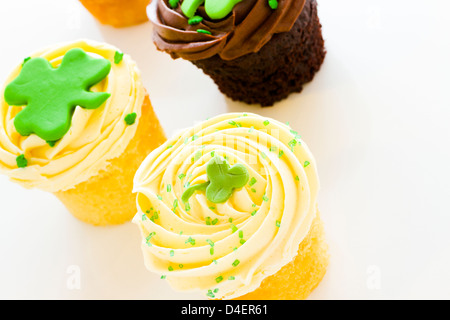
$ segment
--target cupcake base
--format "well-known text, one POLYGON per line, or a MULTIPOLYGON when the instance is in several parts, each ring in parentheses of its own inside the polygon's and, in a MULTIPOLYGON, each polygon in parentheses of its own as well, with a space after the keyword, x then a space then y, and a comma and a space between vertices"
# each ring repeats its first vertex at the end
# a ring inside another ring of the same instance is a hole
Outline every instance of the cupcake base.
POLYGON ((142 23, 148 20, 146 13, 146 8, 151 1, 152 0, 79 0, 91 13, 94 16, 103 24, 111 25, 115 27, 126 27, 142 23))
POLYGON ((309 234, 300 244, 298 254, 295 259, 285 266, 275 274, 263 280, 260 287, 254 291, 239 298, 238 300, 301 300, 306 299, 309 295, 317 286, 325 275, 329 260, 329 257, 327 252, 328 248, 325 239, 323 224, 317 211, 317 215, 312 224, 309 234))
POLYGON ((153 110, 148 95, 146 95, 142 108, 142 113, 135 136, 131 141, 124 152, 120 157, 111 160, 106 170, 101 172, 87 181, 79 184, 73 189, 56 193, 55 194, 65 205, 74 216, 83 221, 95 225, 105 225, 120 224, 131 220, 137 211, 136 206, 136 196, 132 193, 134 176, 139 166, 148 154, 154 149, 161 145, 166 139, 164 132, 153 110))
POLYGON ((322 36, 321 25, 318 17, 316 0, 307 0, 303 10, 293 27, 291 31, 274 35, 270 41, 257 52, 229 61, 222 60, 218 55, 203 60, 191 61, 213 79, 223 93, 232 99, 250 104, 259 104, 263 106, 271 106, 276 102, 284 99, 292 92, 301 92, 304 84, 311 81, 323 62, 325 56, 324 41, 322 36))

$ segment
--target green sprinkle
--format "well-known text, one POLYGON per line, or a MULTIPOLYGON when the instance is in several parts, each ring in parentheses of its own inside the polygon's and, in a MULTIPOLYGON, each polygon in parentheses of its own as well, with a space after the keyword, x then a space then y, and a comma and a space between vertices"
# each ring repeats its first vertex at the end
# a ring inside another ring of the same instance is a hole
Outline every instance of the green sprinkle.
POLYGON ((171 250, 170 253, 170 257, 173 257, 175 253, 174 250, 171 250))
POLYGON ((269 149, 270 152, 274 152, 277 151, 277 147, 271 146, 269 149))
POLYGON ((254 126, 251 126, 249 130, 247 131, 250 133, 251 133, 255 130, 254 126))
POLYGON ((150 246, 152 245, 150 241, 152 237, 156 234, 155 232, 151 232, 146 238, 146 243, 149 247, 150 246))
POLYGON ((200 150, 196 152, 194 156, 194 160, 196 161, 200 159, 202 155, 202 153, 200 150))
POLYGON ((183 264, 179 264, 179 268, 181 269, 185 266, 183 264))
POLYGON ((206 225, 211 225, 211 217, 206 217, 205 221, 206 225))
POLYGON ((252 216, 256 215, 257 211, 258 210, 254 210, 251 214, 252 216))
POLYGON ((253 186, 257 181, 256 178, 252 177, 249 183, 249 186, 253 186))
POLYGON ((240 244, 243 245, 246 241, 247 240, 241 239, 240 240, 240 244))
POLYGON ((309 161, 305 161, 304 163, 304 167, 306 167, 310 165, 310 162, 309 161))
POLYGON ((296 181, 299 181, 300 180, 298 174, 295 178, 296 181))
POLYGON ((157 198, 160 200, 162 200, 162 196, 158 195, 157 194, 157 198))
POLYGON ((269 200, 269 198, 265 195, 263 195, 262 199, 264 200, 262 201, 268 202, 269 200))
POLYGON ((276 222, 276 226, 279 228, 281 225, 281 223, 278 219, 276 222))
POLYGON ((290 146, 292 153, 294 148, 297 144, 297 140, 293 139, 287 144, 290 146))
POLYGON ((217 264, 217 261, 214 259, 211 261, 215 264, 217 264))
POLYGON ((265 120, 263 123, 265 127, 266 126, 270 124, 270 121, 269 120, 265 120))
POLYGON ((137 114, 135 113, 130 113, 132 114, 128 114, 124 119, 127 125, 129 125, 129 126, 134 124, 136 120, 137 116, 137 114))
POLYGON ((177 7, 180 0, 169 0, 169 4, 171 8, 175 8, 177 7))
POLYGON ((168 269, 168 271, 173 271, 174 270, 172 266, 169 266, 168 269))
POLYGON ((215 296, 213 292, 211 291, 213 290, 208 290, 208 293, 205 295, 211 298, 215 298, 215 296))
POLYGON ((216 293, 220 290, 217 288, 216 288, 212 291, 215 293, 216 293))
POLYGON ((147 219, 147 218, 146 214, 143 214, 142 217, 142 221, 146 221, 147 219))
POLYGON ((155 211, 150 219, 150 220, 154 222, 155 220, 159 218, 159 215, 157 211, 155 211))
POLYGON ((282 150, 281 149, 278 155, 279 159, 280 158, 284 155, 284 151, 282 150))
POLYGON ((214 280, 218 283, 221 283, 219 282, 223 281, 223 276, 220 276, 218 277, 214 280))
POLYGON ((271 9, 276 10, 278 7, 278 1, 276 0, 268 0, 268 3, 271 9))
POLYGON ((232 233, 236 232, 238 229, 234 224, 231 224, 230 226, 232 230, 232 233))
POLYGON ((218 219, 217 218, 213 220, 212 220, 211 224, 212 222, 212 225, 216 225, 218 223, 218 219))
POLYGON ((212 246, 210 249, 210 255, 214 255, 214 249, 212 246))
POLYGON ((240 262, 237 258, 232 264, 233 267, 237 267, 240 263, 240 262))
POLYGON ((148 241, 155 235, 156 235, 156 232, 151 232, 146 238, 147 242, 148 241))
POLYGON ((235 247, 234 246, 233 251, 237 251, 238 249, 239 248, 235 247))
POLYGON ((201 23, 203 21, 203 17, 199 16, 195 16, 193 17, 188 20, 188 24, 191 25, 195 25, 201 23))
POLYGON ((22 64, 22 68, 25 64, 25 63, 29 61, 30 59, 31 61, 31 57, 28 57, 24 59, 22 64))
POLYGON ((169 147, 168 145, 166 149, 169 149, 173 147, 173 145, 169 145, 169 147))
POLYGON ((166 279, 166 275, 161 275, 161 279, 164 279, 162 280, 166 279))
POLYGON ((235 126, 236 124, 236 122, 232 120, 228 122, 230 125, 235 126))
POLYGON ((233 276, 229 276, 228 280, 235 280, 235 277, 233 276))
POLYGON ((229 223, 232 223, 233 221, 234 220, 230 217, 228 220, 229 223))
POLYGON ((242 240, 243 236, 243 232, 241 229, 239 232, 239 238, 241 238, 242 240))
POLYGON ((208 239, 206 239, 206 241, 212 248, 214 246, 214 242, 212 240, 208 239))
POLYGON ((194 140, 198 139, 198 136, 194 134, 191 139, 192 141, 196 141, 194 140))
POLYGON ((178 206, 178 199, 175 199, 173 203, 173 207, 172 211, 175 212, 175 211, 178 206))
POLYGON ((167 187, 167 192, 171 192, 172 188, 171 184, 168 184, 167 187))
POLYGON ((210 31, 202 29, 197 29, 197 33, 205 34, 209 35, 213 35, 212 34, 210 31))
POLYGON ((182 173, 178 175, 178 177, 180 180, 184 178, 186 175, 183 173, 182 173))
POLYGON ((26 159, 24 154, 20 155, 16 158, 16 163, 19 168, 24 168, 28 166, 28 162, 27 159, 26 159))
POLYGON ((190 243, 193 247, 195 244, 195 240, 191 237, 190 237, 185 241, 185 245, 186 244, 190 243))
POLYGON ((189 203, 187 201, 185 204, 185 209, 186 211, 190 211, 191 208, 189 203))
POLYGON ((210 154, 213 159, 215 155, 215 151, 212 151, 210 154))
POLYGON ((217 209, 213 206, 210 206, 209 208, 210 210, 214 210, 217 209))
POLYGON ((115 64, 119 64, 123 59, 124 53, 117 51, 116 50, 114 57, 114 62, 115 64))
POLYGON ((258 192, 255 190, 257 189, 252 188, 251 191, 254 193, 258 192))

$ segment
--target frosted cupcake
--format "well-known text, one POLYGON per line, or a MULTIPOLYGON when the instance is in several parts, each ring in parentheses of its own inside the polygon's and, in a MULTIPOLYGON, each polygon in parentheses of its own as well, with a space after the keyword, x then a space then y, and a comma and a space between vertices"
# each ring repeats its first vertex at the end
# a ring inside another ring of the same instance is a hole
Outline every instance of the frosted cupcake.
POLYGON ((321 24, 319 20, 316 0, 154 0, 148 8, 149 17, 154 26, 153 38, 158 49, 166 52, 174 58, 182 58, 190 61, 213 79, 221 91, 233 100, 270 106, 294 92, 300 92, 305 84, 312 80, 324 61, 325 53, 321 24))
POLYGON ((142 249, 146 267, 168 281, 176 291, 198 291, 211 299, 305 299, 320 282, 326 271, 328 257, 323 228, 317 208, 317 199, 319 183, 314 159, 310 151, 298 134, 288 126, 277 121, 252 114, 234 114, 221 115, 179 133, 149 155, 138 169, 134 182, 138 211, 133 221, 138 225, 142 235, 142 249))
POLYGON ((55 194, 78 219, 97 225, 116 224, 131 220, 135 213, 135 199, 131 196, 133 176, 146 155, 165 141, 164 134, 154 113, 147 93, 142 84, 140 74, 134 61, 127 55, 110 45, 85 40, 55 45, 32 55, 15 68, 7 79, 0 102, 0 172, 9 176, 11 180, 27 188, 38 188, 55 194))

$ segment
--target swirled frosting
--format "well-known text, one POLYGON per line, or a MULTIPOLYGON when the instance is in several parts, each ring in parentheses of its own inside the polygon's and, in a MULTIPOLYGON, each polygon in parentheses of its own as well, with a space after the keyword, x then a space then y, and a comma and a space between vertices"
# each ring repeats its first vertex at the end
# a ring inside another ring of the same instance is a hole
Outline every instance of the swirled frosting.
POLYGON ((139 227, 143 236, 142 249, 147 268, 167 279, 173 288, 180 291, 201 291, 211 298, 229 299, 241 296, 256 289, 265 278, 277 272, 296 256, 299 245, 308 233, 316 211, 316 202, 319 185, 315 161, 310 151, 298 134, 285 124, 253 114, 230 113, 218 116, 183 131, 152 152, 141 165, 135 177, 134 190, 137 194, 138 212, 133 220, 139 227), (196 192, 186 204, 181 199, 184 190, 191 185, 207 181, 206 164, 216 155, 225 157, 231 165, 242 164, 248 169, 250 179, 246 186, 236 191, 225 203, 215 204, 208 201, 204 192, 196 192))
POLYGON ((213 20, 208 17, 202 5, 197 12, 204 20, 198 24, 190 25, 187 17, 183 15, 179 4, 174 10, 170 6, 167 0, 158 0, 152 2, 148 8, 148 15, 154 26, 154 41, 159 50, 166 51, 174 58, 183 58, 187 60, 199 60, 208 58, 217 54, 224 60, 232 60, 253 52, 258 52, 271 38, 275 33, 289 32, 302 10, 306 0, 279 0, 278 9, 271 9, 267 0, 244 0, 236 5, 231 14, 221 20, 213 20), (208 31, 208 33, 197 32, 198 28, 208 31))
MULTIPOLYGON (((22 136, 17 132, 14 126, 14 118, 24 107, 11 106, 6 103, 2 95, 0 102, 0 172, 5 173, 14 181, 28 188, 36 187, 51 192, 65 191, 90 178, 106 168, 108 161, 122 154, 136 132, 137 125, 128 126, 124 120, 125 116, 131 113, 137 113, 136 125, 141 115, 141 108, 146 93, 141 81, 139 72, 135 64, 128 55, 124 55, 122 60, 119 64, 114 63, 114 56, 118 49, 110 45, 82 40, 75 42, 56 45, 32 55, 32 57, 44 57, 55 67, 59 66, 66 52, 73 48, 81 48, 94 58, 102 57, 111 61, 111 71, 105 79, 90 89, 94 92, 106 92, 111 94, 110 98, 98 109, 90 110, 78 107, 74 111, 71 128, 65 136, 52 147, 36 135, 22 136), (24 154, 28 162, 27 168, 17 168, 16 157, 24 154)), ((22 68, 19 64, 7 79, 5 86, 18 76, 22 68)))

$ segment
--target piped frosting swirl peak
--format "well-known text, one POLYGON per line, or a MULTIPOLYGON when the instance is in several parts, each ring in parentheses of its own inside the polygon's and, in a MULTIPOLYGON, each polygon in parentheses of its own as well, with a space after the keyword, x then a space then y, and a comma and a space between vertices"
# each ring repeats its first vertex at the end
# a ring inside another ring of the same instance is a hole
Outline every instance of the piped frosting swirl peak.
POLYGON ((289 31, 302 11, 306 0, 183 0, 179 1, 169 0, 158 0, 152 2, 148 9, 149 17, 154 26, 154 41, 159 50, 166 51, 174 58, 183 58, 187 60, 199 60, 208 58, 218 54, 223 60, 232 60, 253 52, 257 52, 271 39, 274 34, 289 31))
POLYGON ((239 297, 257 288, 265 278, 277 272, 295 257, 300 243, 307 235, 316 212, 316 202, 319 185, 314 158, 298 133, 285 124, 250 113, 231 113, 215 117, 179 133, 149 155, 139 169, 135 177, 134 188, 137 195, 138 212, 134 219, 143 237, 142 248, 147 268, 167 280, 178 291, 199 291, 210 298, 225 299, 239 297))

